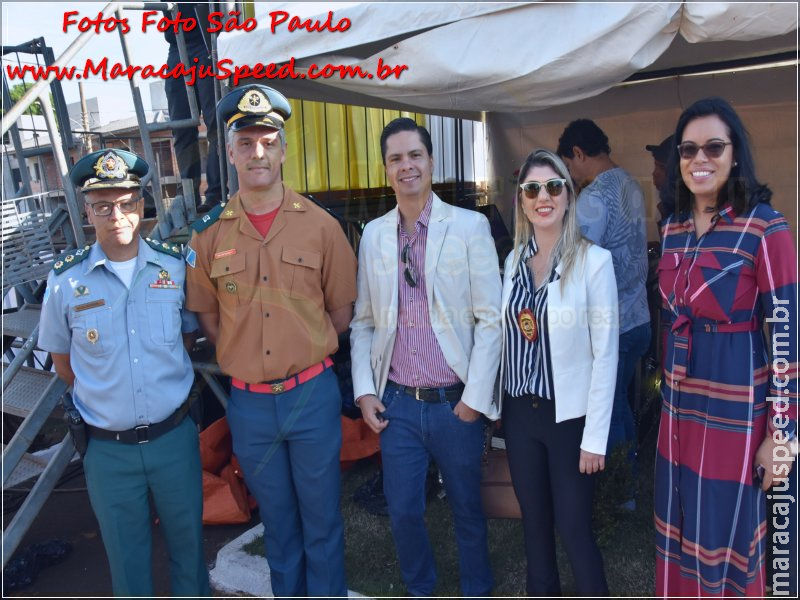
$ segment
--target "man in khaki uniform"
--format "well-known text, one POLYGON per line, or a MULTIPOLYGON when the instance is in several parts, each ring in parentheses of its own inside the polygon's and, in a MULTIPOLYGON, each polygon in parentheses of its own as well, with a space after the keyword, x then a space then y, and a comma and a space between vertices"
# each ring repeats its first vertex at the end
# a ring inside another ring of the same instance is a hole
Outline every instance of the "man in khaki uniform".
POLYGON ((187 251, 187 306, 198 315, 204 334, 216 345, 219 367, 232 377, 231 399, 227 411, 235 452, 243 468, 247 485, 257 499, 265 529, 265 545, 274 596, 343 596, 347 594, 344 570, 343 524, 339 507, 340 491, 339 458, 341 443, 341 397, 330 357, 338 348, 338 335, 348 329, 355 297, 356 258, 339 224, 321 208, 283 185, 280 174, 286 148, 284 123, 292 113, 287 99, 272 88, 253 84, 229 93, 218 104, 217 115, 227 125, 228 157, 237 172, 240 188, 228 203, 216 208, 199 220, 187 251))

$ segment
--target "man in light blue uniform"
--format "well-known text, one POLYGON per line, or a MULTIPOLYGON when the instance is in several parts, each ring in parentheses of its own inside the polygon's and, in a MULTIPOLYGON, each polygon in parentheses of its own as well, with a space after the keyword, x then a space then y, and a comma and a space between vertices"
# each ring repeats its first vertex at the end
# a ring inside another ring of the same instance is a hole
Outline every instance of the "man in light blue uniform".
POLYGON ((184 264, 178 246, 139 237, 143 210, 140 181, 150 168, 138 155, 118 149, 105 149, 90 154, 76 163, 70 173, 71 181, 85 193, 87 218, 96 230, 97 242, 59 257, 48 279, 40 323, 39 347, 52 353, 57 375, 73 387, 74 402, 86 425, 89 440, 84 466, 89 496, 100 527, 111 570, 115 596, 153 596, 150 492, 169 548, 172 596, 209 596, 210 590, 202 543, 202 479, 196 425, 186 416, 193 372, 186 348, 198 328, 195 316, 184 311, 184 264))

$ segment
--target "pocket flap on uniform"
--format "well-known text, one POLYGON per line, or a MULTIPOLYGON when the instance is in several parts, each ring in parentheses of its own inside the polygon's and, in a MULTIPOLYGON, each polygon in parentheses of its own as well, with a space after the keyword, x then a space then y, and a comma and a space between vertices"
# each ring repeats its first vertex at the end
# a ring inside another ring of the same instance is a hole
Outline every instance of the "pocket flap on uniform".
POLYGON ((234 255, 222 257, 212 261, 210 276, 212 278, 217 278, 241 272, 245 269, 245 254, 234 254, 234 255))
POLYGON ((284 247, 282 253, 282 261, 290 264, 312 268, 320 268, 321 264, 321 257, 319 253, 313 251, 303 250, 291 247, 284 247))

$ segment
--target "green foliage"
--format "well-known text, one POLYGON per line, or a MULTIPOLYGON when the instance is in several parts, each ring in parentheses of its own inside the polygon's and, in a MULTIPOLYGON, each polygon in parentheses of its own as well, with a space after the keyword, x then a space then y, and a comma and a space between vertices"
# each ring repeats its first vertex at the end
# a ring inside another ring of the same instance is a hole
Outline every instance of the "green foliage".
MULTIPOLYGON (((16 104, 33 84, 20 83, 13 86, 10 91, 11 102, 12 106, 16 104)), ((34 101, 26 112, 26 114, 41 115, 43 114, 40 102, 34 101)), ((50 98, 51 103, 55 103, 51 92, 50 98)))

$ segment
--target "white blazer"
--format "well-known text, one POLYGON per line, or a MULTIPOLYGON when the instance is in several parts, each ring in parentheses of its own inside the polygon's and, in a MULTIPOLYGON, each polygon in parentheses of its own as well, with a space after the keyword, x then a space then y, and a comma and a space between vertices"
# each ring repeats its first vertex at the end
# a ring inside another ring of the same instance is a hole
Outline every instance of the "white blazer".
MULTIPOLYGON (((587 248, 583 258, 576 261, 571 275, 562 288, 561 280, 548 284, 548 327, 555 398, 556 422, 586 416, 581 449, 605 456, 616 382, 619 337, 617 289, 611 254, 606 250, 593 244, 587 248)), ((506 311, 512 287, 512 278, 517 268, 512 250, 505 262, 502 297, 503 345, 504 352, 506 347, 506 311)), ((501 365, 497 396, 502 407, 504 365, 501 365)), ((555 270, 560 274, 563 267, 559 262, 555 270)))
MULTIPOLYGON (((487 219, 479 213, 451 206, 443 202, 434 193, 425 250, 426 289, 430 321, 437 341, 448 364, 466 386, 461 401, 494 420, 500 416, 492 397, 500 359, 501 333, 499 312, 501 284, 497 255, 487 219)), ((398 275, 398 211, 396 207, 385 215, 367 224, 360 243, 357 288, 358 293, 351 328, 352 374, 355 398, 371 393, 381 399, 386 385, 397 329, 399 288, 398 275)))

